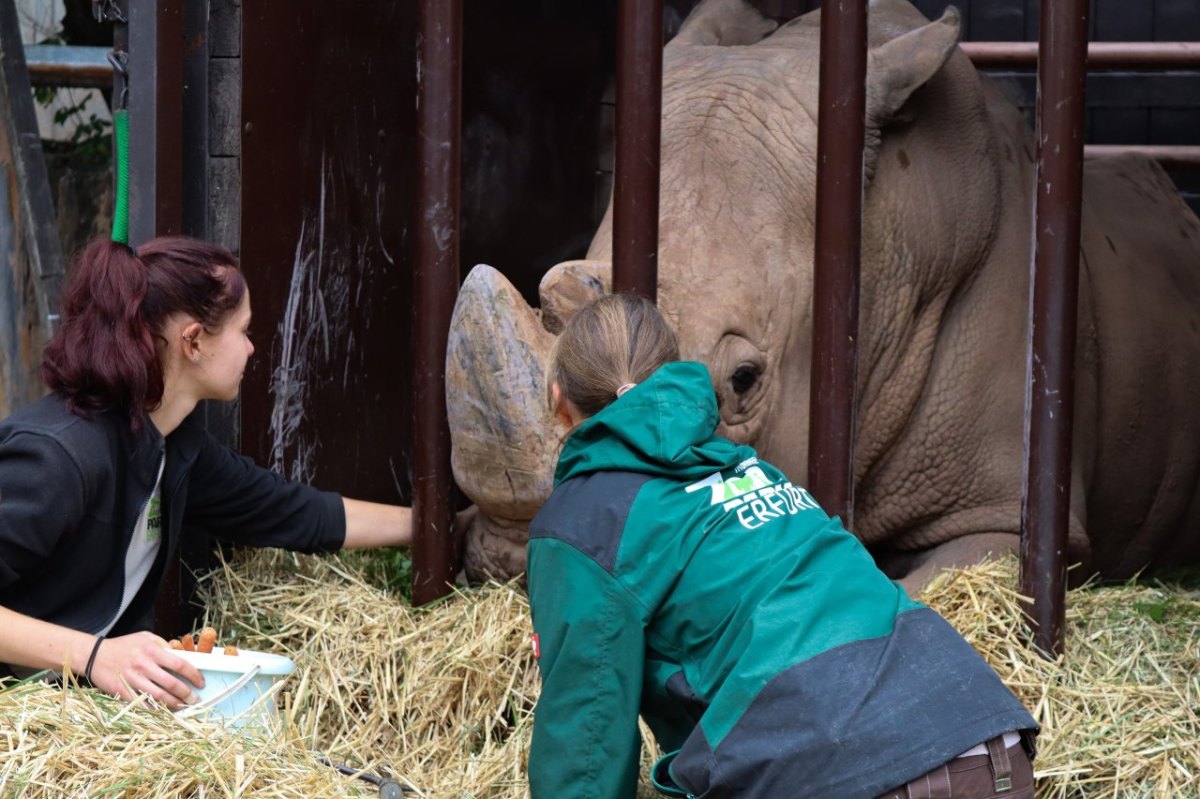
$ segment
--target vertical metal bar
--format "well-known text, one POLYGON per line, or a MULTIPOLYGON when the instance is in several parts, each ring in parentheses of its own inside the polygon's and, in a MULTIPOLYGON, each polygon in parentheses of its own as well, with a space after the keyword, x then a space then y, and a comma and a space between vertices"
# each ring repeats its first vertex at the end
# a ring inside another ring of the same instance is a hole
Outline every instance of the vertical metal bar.
POLYGON ((663 0, 619 0, 616 82, 616 130, 613 221, 613 291, 635 293, 656 301, 659 209, 663 29, 663 0))
MULTIPOLYGON (((127 76, 114 75, 114 101, 119 105, 121 93, 128 88, 129 136, 129 243, 132 248, 160 235, 180 233, 182 222, 183 52, 183 0, 120 0, 118 4, 129 24, 114 24, 114 50, 127 50, 127 76)), ((187 612, 182 593, 182 574, 178 556, 167 564, 162 589, 155 605, 154 628, 161 635, 174 636, 184 626, 187 612)))
POLYGON ((125 5, 128 20, 130 145, 130 244, 135 247, 155 236, 180 233, 182 220, 183 28, 182 0, 128 0, 125 5))
POLYGON ((821 12, 816 217, 808 488, 830 513, 840 514, 848 527, 853 525, 853 444, 855 425, 855 396, 862 213, 867 14, 867 0, 823 4, 821 12))
POLYGON ((417 105, 418 221, 415 238, 414 307, 415 372, 413 445, 414 453, 413 491, 414 495, 413 602, 422 604, 447 595, 454 575, 455 558, 450 497, 452 479, 445 393, 445 358, 449 326, 459 278, 462 0, 422 0, 417 53, 418 65, 417 105))
POLYGON ((1024 610, 1033 627, 1035 647, 1051 657, 1061 653, 1065 617, 1066 551, 1070 505, 1075 347, 1080 237, 1087 36, 1089 0, 1042 0, 1037 99, 1037 132, 1038 146, 1027 369, 1025 494, 1022 505, 1021 563, 1021 593, 1034 599, 1024 610))
MULTIPOLYGON (((128 53, 129 43, 128 17, 131 0, 113 0, 113 4, 118 10, 120 17, 113 22, 113 52, 117 57, 128 53)), ((112 105, 115 110, 121 108, 123 103, 127 101, 129 86, 124 74, 119 71, 114 71, 112 89, 112 105)))

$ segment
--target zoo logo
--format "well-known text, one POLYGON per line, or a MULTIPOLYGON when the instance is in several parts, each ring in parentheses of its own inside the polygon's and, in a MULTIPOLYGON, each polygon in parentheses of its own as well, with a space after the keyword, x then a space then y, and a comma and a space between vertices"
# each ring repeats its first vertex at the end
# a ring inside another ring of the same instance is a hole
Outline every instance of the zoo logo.
POLYGON ((690 493, 708 488, 711 492, 710 506, 721 504, 726 512, 736 511, 740 523, 745 529, 753 530, 774 519, 797 514, 802 510, 819 509, 818 502, 804 489, 793 485, 785 480, 774 484, 756 464, 758 459, 750 459, 735 467, 739 471, 744 471, 744 475, 722 480, 722 472, 717 472, 702 480, 687 486, 686 491, 690 493))
POLYGON ((147 511, 147 521, 144 539, 146 543, 152 543, 161 539, 161 503, 160 496, 156 493, 150 499, 147 511))

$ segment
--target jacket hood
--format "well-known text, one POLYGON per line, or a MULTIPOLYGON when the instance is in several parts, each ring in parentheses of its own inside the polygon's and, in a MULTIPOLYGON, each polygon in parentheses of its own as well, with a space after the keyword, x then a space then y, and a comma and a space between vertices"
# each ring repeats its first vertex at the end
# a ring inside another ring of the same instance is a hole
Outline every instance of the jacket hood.
POLYGON ((699 479, 735 465, 754 454, 751 448, 733 443, 714 434, 719 419, 715 395, 707 367, 701 363, 680 361, 663 365, 649 377, 574 429, 565 442, 555 474, 555 485, 573 477, 597 471, 627 471, 685 479, 699 479))

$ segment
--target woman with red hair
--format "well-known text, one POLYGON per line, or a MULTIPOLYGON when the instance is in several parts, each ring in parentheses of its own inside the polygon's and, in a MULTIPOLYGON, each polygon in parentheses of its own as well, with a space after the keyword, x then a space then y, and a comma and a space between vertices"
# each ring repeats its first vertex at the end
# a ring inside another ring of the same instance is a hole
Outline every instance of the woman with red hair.
POLYGON ((135 252, 122 244, 97 240, 84 249, 66 290, 60 327, 45 352, 41 374, 51 393, 0 422, 0 676, 68 668, 101 690, 126 699, 143 692, 173 709, 197 700, 192 688, 171 672, 202 686, 202 676, 149 630, 156 596, 186 529, 219 531, 220 538, 234 543, 311 552, 412 543, 409 508, 342 498, 283 478, 224 447, 188 417, 202 399, 235 399, 253 345, 248 334, 251 313, 249 293, 234 256, 223 248, 187 237, 164 237, 146 243, 135 252))

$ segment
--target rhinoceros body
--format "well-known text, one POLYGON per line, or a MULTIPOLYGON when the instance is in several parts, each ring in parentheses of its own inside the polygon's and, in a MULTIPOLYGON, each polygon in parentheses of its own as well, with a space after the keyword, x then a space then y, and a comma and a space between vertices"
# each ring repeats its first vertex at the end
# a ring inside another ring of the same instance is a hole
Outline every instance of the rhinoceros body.
MULTIPOLYGON (((890 573, 916 584, 937 568, 1017 547, 1021 507, 1030 248, 1035 141, 1020 111, 957 50, 957 16, 930 22, 903 0, 881 0, 871 5, 856 441, 854 530, 890 573)), ((815 11, 777 29, 738 0, 712 0, 699 7, 664 53, 659 304, 679 332, 682 357, 707 363, 721 401, 722 435, 751 444, 798 481, 806 477, 811 335, 819 20, 815 11)), ((1132 157, 1087 163, 1085 170, 1069 555, 1087 572, 1122 578, 1146 566, 1200 558, 1200 225, 1156 163, 1132 157)), ((456 480, 476 504, 467 532, 468 572, 507 576, 523 570, 526 525, 548 494, 561 431, 547 410, 543 360, 565 317, 609 286, 611 207, 584 262, 561 263, 542 279, 540 310, 530 309, 500 274, 478 266, 465 282, 451 327, 447 385, 456 480)))

